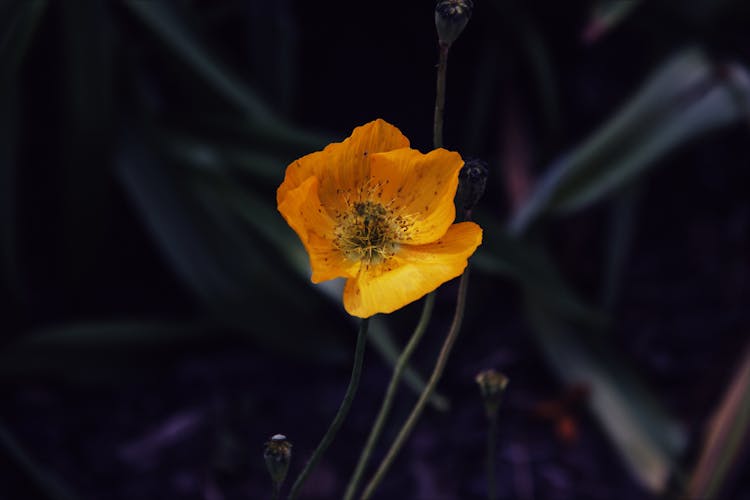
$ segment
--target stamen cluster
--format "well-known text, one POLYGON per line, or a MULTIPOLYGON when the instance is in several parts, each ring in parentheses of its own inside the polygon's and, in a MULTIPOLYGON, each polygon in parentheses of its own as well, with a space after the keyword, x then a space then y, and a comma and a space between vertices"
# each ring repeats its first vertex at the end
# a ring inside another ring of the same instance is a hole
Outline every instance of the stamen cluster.
POLYGON ((361 201, 353 204, 350 210, 338 214, 335 242, 341 253, 351 260, 360 260, 368 264, 383 262, 395 254, 398 249, 398 245, 396 241, 398 230, 397 216, 383 205, 372 201, 361 201))

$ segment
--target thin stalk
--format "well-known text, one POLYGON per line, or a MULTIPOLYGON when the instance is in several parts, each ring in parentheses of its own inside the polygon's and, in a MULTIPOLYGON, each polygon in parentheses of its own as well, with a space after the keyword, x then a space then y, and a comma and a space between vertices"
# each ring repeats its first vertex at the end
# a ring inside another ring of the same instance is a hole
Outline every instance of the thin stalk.
POLYGON ((375 422, 371 430, 364 448, 346 490, 344 500, 351 500, 354 496, 361 480, 365 469, 376 443, 382 432, 386 420, 390 412, 403 373, 411 356, 419 343, 429 323, 434 306, 436 292, 431 292, 426 296, 419 321, 411 337, 397 361, 385 396, 375 422))
POLYGON ((487 470, 488 492, 488 500, 496 500, 495 467, 495 453, 497 429, 497 415, 493 415, 489 417, 489 426, 487 438, 487 470))
POLYGON ((272 495, 271 500, 278 500, 280 499, 281 483, 279 482, 274 482, 273 485, 272 495))
POLYGON ((409 436, 436 387, 443 373, 446 364, 460 329, 464 314, 468 286, 469 268, 467 267, 460 280, 456 310, 450 327, 432 374, 420 397, 390 448, 387 454, 379 466, 375 474, 366 487, 361 497, 362 500, 369 499, 386 474, 406 440, 409 436))
POLYGON ((308 476, 317 464, 320 459, 332 442, 336 434, 346 417, 348 413, 357 390, 362 369, 366 339, 369 323, 369 318, 365 318, 361 322, 357 338, 354 360, 350 382, 338 411, 317 448, 294 483, 288 496, 289 500, 295 499, 308 476))
POLYGON ((437 74, 437 88, 434 114, 433 133, 433 138, 434 148, 439 148, 443 147, 443 131, 444 113, 446 89, 447 62, 450 45, 440 45, 439 60, 437 74))

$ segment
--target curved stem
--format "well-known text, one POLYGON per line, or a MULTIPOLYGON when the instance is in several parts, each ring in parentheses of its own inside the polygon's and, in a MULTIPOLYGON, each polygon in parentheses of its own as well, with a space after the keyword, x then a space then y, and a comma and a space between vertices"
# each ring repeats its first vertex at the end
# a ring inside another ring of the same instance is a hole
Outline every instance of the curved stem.
POLYGON ((350 382, 338 411, 317 448, 294 483, 288 496, 289 500, 296 498, 305 481, 333 440, 348 413, 357 390, 362 369, 366 339, 369 323, 369 318, 365 318, 361 322, 357 338, 354 360, 350 382))
POLYGON ((467 267, 460 279, 456 310, 450 327, 432 374, 420 397, 390 448, 387 454, 379 466, 375 474, 366 487, 361 497, 364 500, 370 498, 392 464, 401 448, 409 436, 436 387, 440 379, 460 329, 464 314, 468 284, 469 269, 467 267))
POLYGON ((397 361, 386 393, 375 421, 346 490, 344 500, 351 500, 354 496, 361 480, 365 468, 376 443, 382 432, 386 420, 390 412, 403 372, 407 365, 408 361, 421 339, 429 323, 434 305, 436 292, 431 292, 426 296, 419 321, 411 337, 397 361))

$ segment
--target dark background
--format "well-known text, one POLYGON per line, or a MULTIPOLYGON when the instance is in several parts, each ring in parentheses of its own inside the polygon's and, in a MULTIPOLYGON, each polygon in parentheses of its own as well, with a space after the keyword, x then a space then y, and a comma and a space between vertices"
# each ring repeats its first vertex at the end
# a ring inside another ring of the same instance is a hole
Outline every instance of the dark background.
MULTIPOLYGON (((2 236, 0 347, 0 499, 268 498, 271 490, 262 460, 262 443, 279 431, 293 442, 292 480, 330 422, 347 385, 356 326, 336 298, 309 284, 300 245, 275 210, 275 192, 289 161, 347 136, 353 127, 379 117, 393 123, 422 151, 430 150, 437 47, 431 2, 79 1, 6 0, 0 9, 2 43, 0 81, 0 225, 2 236)), ((472 274, 466 321, 438 392, 450 402, 448 411, 427 410, 376 497, 380 498, 459 499, 486 497, 484 413, 473 376, 487 367, 502 370, 511 380, 500 417, 496 474, 500 499, 601 499, 680 498, 699 458, 711 417, 744 359, 750 325, 750 216, 747 87, 739 76, 750 58, 749 9, 744 1, 642 1, 598 37, 586 36, 605 2, 478 0, 473 18, 449 54, 445 147, 490 162, 488 190, 478 209, 486 240, 472 274), (585 172, 588 180, 616 168, 616 160, 639 151, 642 130, 670 120, 717 88, 737 91, 737 112, 726 124, 681 140, 591 202, 563 214, 552 207, 521 235, 505 228, 535 194, 538 180, 581 149, 675 54, 690 47, 702 49, 710 76, 693 90, 681 91, 679 78, 664 87, 677 104, 665 112, 654 102, 585 172), (605 423, 610 418, 639 429, 662 417, 681 430, 684 441, 670 463, 671 479, 657 488, 643 484, 605 423), (601 380, 611 380, 641 419, 595 407, 601 380)), ((374 344, 367 352, 363 380, 349 418, 302 495, 306 498, 340 498, 389 378, 389 365, 374 344)), ((441 287, 434 319, 412 365, 428 375, 452 316, 456 283, 441 287)), ((750 498, 743 476, 747 423, 739 419, 739 453, 729 453, 730 472, 718 498, 750 498)), ((417 303, 381 321, 396 345, 404 344, 420 312, 417 303)), ((375 460, 379 460, 416 397, 405 385, 375 460)))

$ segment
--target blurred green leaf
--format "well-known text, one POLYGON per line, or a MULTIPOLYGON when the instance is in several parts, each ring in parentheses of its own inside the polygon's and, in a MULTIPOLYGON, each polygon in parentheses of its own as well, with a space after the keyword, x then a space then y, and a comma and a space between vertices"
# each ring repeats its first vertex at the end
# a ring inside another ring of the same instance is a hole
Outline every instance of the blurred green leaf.
POLYGON ((265 103, 256 92, 216 62, 217 58, 211 56, 173 11, 169 8, 169 4, 159 0, 146 1, 138 0, 128 0, 124 4, 179 57, 200 77, 218 93, 235 105, 246 115, 248 132, 265 137, 273 137, 296 144, 302 144, 311 150, 317 149, 324 139, 307 131, 293 127, 278 117, 265 103))
POLYGON ((617 293, 621 280, 623 269, 631 246, 636 223, 637 206, 640 198, 640 191, 637 186, 632 186, 626 189, 615 198, 611 211, 609 230, 605 253, 605 263, 603 273, 601 299, 602 307, 607 311, 611 311, 615 304, 617 293))
POLYGON ((706 438, 699 458, 688 483, 686 498, 693 499, 710 500, 718 498, 732 470, 737 467, 748 448, 750 433, 750 349, 747 349, 733 378, 708 425, 706 438))
MULTIPOLYGON (((216 149, 219 154, 225 147, 229 152, 236 149, 251 151, 262 154, 277 156, 281 159, 284 167, 298 157, 323 148, 330 142, 343 139, 345 134, 332 134, 318 135, 306 130, 300 135, 289 134, 285 135, 274 134, 272 129, 265 129, 263 123, 250 122, 245 115, 206 110, 200 113, 200 121, 193 123, 187 123, 176 125, 171 123, 159 131, 164 136, 164 141, 173 142, 175 147, 180 140, 195 139, 216 149)), ((283 170, 278 173, 277 183, 282 181, 283 170)))
POLYGON ((641 2, 641 0, 598 0, 594 6, 588 24, 584 30, 583 37, 586 42, 592 43, 624 21, 641 2))
POLYGON ((209 300, 229 294, 230 284, 220 269, 218 259, 212 258, 211 251, 192 214, 195 210, 190 208, 191 202, 185 191, 142 147, 132 144, 124 151, 118 165, 118 175, 157 242, 165 251, 176 272, 184 279, 193 291, 205 300, 209 300))
POLYGON ((658 401, 637 378, 632 369, 628 368, 614 348, 606 343, 606 336, 587 335, 584 328, 571 326, 552 313, 531 300, 527 300, 527 314, 544 355, 561 380, 568 384, 583 384, 590 388, 589 407, 636 478, 653 493, 663 492, 676 466, 677 460, 684 450, 686 442, 684 430, 662 408, 658 401))
POLYGON ((255 92, 228 73, 226 69, 220 67, 214 58, 204 49, 171 8, 169 3, 158 0, 145 1, 141 0, 128 0, 124 4, 160 38, 172 51, 193 68, 195 72, 227 99, 237 105, 253 119, 262 122, 273 119, 272 112, 255 92))
POLYGON ((286 227, 276 211, 261 201, 259 197, 250 190, 240 191, 230 177, 216 172, 212 174, 186 176, 192 197, 209 219, 208 223, 218 232, 218 238, 207 241, 222 263, 227 263, 226 271, 233 269, 237 284, 241 287, 250 287, 249 293, 257 299, 266 299, 270 296, 276 296, 283 303, 304 304, 300 309, 308 314, 314 314, 314 307, 308 307, 309 298, 316 295, 301 274, 284 272, 290 267, 298 266, 307 259, 293 238, 292 232, 286 227), (236 212, 238 204, 253 210, 243 218, 236 212), (263 291, 259 290, 255 283, 264 283, 263 291), (288 266, 280 265, 286 259, 288 266))
POLYGON ((549 257, 539 245, 522 241, 509 235, 495 220, 485 214, 478 213, 477 220, 484 230, 483 244, 472 258, 472 264, 478 271, 513 279, 527 294, 568 319, 576 319, 594 328, 603 328, 608 322, 606 315, 589 305, 573 290, 567 285, 549 257))
POLYGON ((48 328, 29 332, 0 351, 0 377, 7 380, 43 377, 89 383, 100 383, 113 379, 119 380, 138 370, 162 365, 164 361, 163 353, 168 349, 175 353, 175 348, 186 349, 191 345, 212 343, 216 345, 218 340, 227 336, 219 325, 179 322, 126 320, 128 321, 78 323, 48 328))
POLYGON ((50 500, 75 500, 79 498, 53 473, 35 462, 29 454, 0 421, 0 460, 3 455, 7 457, 9 464, 3 467, 3 472, 25 480, 15 489, 15 493, 24 495, 24 498, 42 498, 50 500))
POLYGON ((278 156, 264 151, 234 144, 221 144, 198 137, 171 133, 163 136, 160 140, 164 147, 166 152, 174 162, 198 169, 213 171, 222 170, 247 176, 256 182, 261 181, 269 185, 278 185, 283 177, 287 162, 278 156))
POLYGON ((581 146, 552 165, 540 181, 533 195, 511 221, 511 231, 516 234, 523 232, 544 214, 550 212, 567 213, 582 209, 630 183, 657 159, 670 150, 703 133, 737 121, 747 114, 746 102, 750 93, 750 86, 742 69, 734 65, 726 78, 721 75, 721 69, 712 64, 698 50, 690 50, 679 54, 659 68, 633 99, 598 132, 581 146))
POLYGON ((227 191, 225 200, 246 224, 253 228, 257 233, 268 241, 284 258, 288 265, 306 280, 310 275, 309 259, 303 247, 292 230, 286 224, 283 219, 277 211, 254 197, 248 195, 238 189, 227 191))
MULTIPOLYGON (((69 325, 38 330, 25 338, 19 339, 10 350, 47 350, 51 353, 64 348, 85 349, 94 345, 98 349, 117 351, 128 346, 144 346, 169 344, 184 338, 198 338, 214 335, 213 330, 218 329, 216 325, 166 321, 144 321, 130 320, 128 321, 77 323, 69 325)), ((3 355, 8 356, 7 351, 3 355)))

